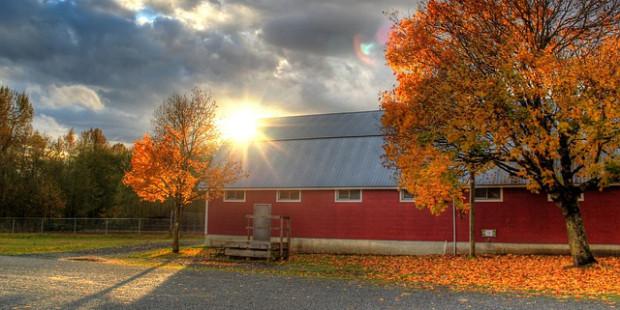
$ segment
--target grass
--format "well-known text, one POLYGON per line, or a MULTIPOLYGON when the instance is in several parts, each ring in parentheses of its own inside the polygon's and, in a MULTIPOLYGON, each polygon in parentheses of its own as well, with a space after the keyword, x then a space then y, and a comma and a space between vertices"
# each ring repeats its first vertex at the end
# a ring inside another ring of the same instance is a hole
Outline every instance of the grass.
MULTIPOLYGON (((69 252, 107 248, 152 244, 159 244, 169 242, 170 238, 164 234, 116 234, 104 235, 82 234, 0 234, 0 255, 20 255, 69 252)), ((181 240, 195 239, 194 240, 201 237, 188 237, 181 240)))

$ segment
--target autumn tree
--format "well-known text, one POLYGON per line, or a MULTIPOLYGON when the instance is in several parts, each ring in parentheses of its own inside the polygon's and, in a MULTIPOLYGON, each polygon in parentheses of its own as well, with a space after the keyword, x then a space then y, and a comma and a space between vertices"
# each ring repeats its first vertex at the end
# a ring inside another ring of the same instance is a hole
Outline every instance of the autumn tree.
POLYGON ((170 200, 174 202, 173 210, 174 216, 172 249, 174 253, 179 253, 179 242, 181 211, 194 200, 203 197, 207 192, 213 199, 222 192, 224 184, 234 181, 238 177, 240 170, 238 163, 221 156, 215 158, 220 146, 219 135, 215 121, 217 105, 211 95, 195 88, 189 95, 172 95, 156 110, 153 123, 154 127, 152 135, 146 135, 140 140, 135 142, 131 162, 131 169, 126 174, 123 181, 135 191, 143 200, 164 202, 170 200))
POLYGON ((431 213, 436 215, 442 213, 451 203, 455 208, 469 213, 469 256, 475 256, 475 234, 474 230, 475 216, 475 194, 470 194, 467 204, 463 189, 469 182, 469 193, 475 193, 476 188, 475 176, 489 169, 490 160, 483 139, 475 134, 468 135, 463 131, 455 131, 450 140, 443 136, 449 119, 448 114, 437 118, 437 111, 430 105, 421 105, 414 107, 407 107, 390 98, 390 94, 385 94, 382 107, 390 113, 385 113, 382 119, 385 139, 386 165, 398 171, 399 184, 406 189, 416 197, 416 207, 429 209, 431 213), (412 115, 417 115, 415 123, 404 123, 400 120, 410 120, 412 115), (427 111, 413 110, 417 108, 430 110, 427 111), (423 116, 432 116, 424 121, 423 116))
POLYGON ((526 179, 529 191, 548 193, 564 215, 570 251, 575 265, 580 266, 595 262, 589 246, 580 210, 578 198, 585 190, 605 188, 615 176, 614 169, 608 169, 618 160, 620 108, 620 2, 611 0, 557 0, 553 1, 507 0, 494 1, 484 0, 429 0, 413 16, 396 20, 386 50, 386 58, 397 79, 396 87, 383 95, 382 104, 385 111, 384 124, 393 130, 393 136, 386 145, 388 159, 400 167, 406 187, 424 197, 425 192, 436 194, 435 200, 449 200, 460 195, 453 168, 458 166, 458 158, 454 152, 446 151, 445 145, 454 145, 466 150, 474 146, 481 147, 485 158, 512 176, 526 179), (413 177, 427 177, 424 184, 413 177), (442 185, 432 189, 433 184, 442 185))

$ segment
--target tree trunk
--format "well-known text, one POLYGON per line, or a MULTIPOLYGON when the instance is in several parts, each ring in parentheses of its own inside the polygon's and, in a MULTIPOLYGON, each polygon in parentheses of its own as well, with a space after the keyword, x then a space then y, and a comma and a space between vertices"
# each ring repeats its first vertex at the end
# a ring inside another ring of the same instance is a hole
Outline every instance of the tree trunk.
POLYGON ((181 204, 177 203, 174 208, 174 222, 172 232, 173 237, 172 248, 173 253, 179 253, 179 246, 180 226, 180 222, 181 204))
POLYGON ((584 266, 596 263, 596 261, 590 249, 578 203, 578 196, 574 196, 569 199, 559 202, 559 205, 562 211, 565 220, 568 238, 568 242, 574 266, 584 266))
POLYGON ((471 176, 470 185, 470 197, 469 201, 470 205, 469 216, 469 257, 476 257, 475 232, 475 187, 476 189, 475 180, 475 171, 470 171, 471 176))
POLYGON ((173 206, 170 211, 169 223, 169 227, 168 231, 169 237, 172 237, 173 235, 174 222, 175 222, 174 218, 175 218, 174 214, 175 214, 174 206, 173 206))

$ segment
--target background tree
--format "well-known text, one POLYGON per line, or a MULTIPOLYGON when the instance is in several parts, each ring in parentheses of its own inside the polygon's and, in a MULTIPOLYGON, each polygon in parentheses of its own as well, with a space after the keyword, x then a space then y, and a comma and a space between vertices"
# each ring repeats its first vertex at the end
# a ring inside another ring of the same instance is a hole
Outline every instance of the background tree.
POLYGON ((179 252, 180 221, 182 210, 194 200, 203 197, 206 188, 214 195, 221 193, 223 184, 236 180, 240 170, 238 163, 224 158, 214 158, 220 146, 219 135, 215 122, 217 105, 210 95, 198 89, 194 89, 189 95, 171 95, 156 111, 153 123, 154 127, 153 136, 145 135, 143 139, 135 142, 131 164, 131 170, 126 173, 123 181, 135 191, 138 196, 147 201, 157 201, 163 203, 169 200, 173 201, 174 220, 172 249, 175 254, 179 252), (201 181, 204 188, 199 187, 201 181))
POLYGON ((10 148, 24 143, 28 138, 32 131, 31 125, 33 114, 33 109, 28 96, 24 93, 19 93, 10 89, 5 86, 0 86, 0 155, 6 155, 10 148))
MULTIPOLYGON (((17 198, 16 193, 19 187, 18 179, 19 175, 16 165, 20 153, 24 153, 26 143, 32 131, 31 125, 33 114, 33 109, 28 96, 24 93, 19 93, 10 89, 5 86, 0 86, 0 205, 6 206, 13 203, 17 198)), ((6 214, 6 209, 2 212, 6 214)))
POLYGON ((412 164, 404 157, 392 158, 404 173, 413 174, 428 170, 427 175, 443 181, 433 181, 445 185, 438 194, 448 198, 453 195, 456 182, 449 182, 448 168, 456 165, 454 156, 447 154, 432 142, 422 149, 418 143, 425 138, 426 132, 417 130, 422 125, 435 121, 442 124, 432 137, 439 136, 449 144, 469 145, 476 140, 483 147, 485 156, 499 168, 516 177, 526 178, 530 191, 548 193, 561 211, 565 219, 570 251, 576 266, 595 262, 588 243, 577 197, 587 189, 603 189, 614 175, 608 167, 617 160, 619 142, 620 84, 620 13, 620 3, 616 1, 557 0, 553 1, 507 0, 498 1, 482 0, 446 1, 430 0, 414 16, 399 20, 392 30, 386 52, 387 61, 395 73, 399 85, 382 97, 386 113, 384 124, 397 124, 401 132, 411 132, 388 142, 388 151, 392 148, 412 159, 420 154, 429 165, 412 164))
POLYGON ((123 144, 109 144, 102 130, 97 128, 89 129, 77 134, 72 128, 64 136, 54 139, 32 130, 32 122, 34 111, 27 95, 2 86, 0 92, 0 216, 19 217, 147 217, 165 218, 169 216, 169 210, 164 204, 139 201, 139 197, 129 188, 122 183, 123 173, 130 168, 131 152, 123 144))

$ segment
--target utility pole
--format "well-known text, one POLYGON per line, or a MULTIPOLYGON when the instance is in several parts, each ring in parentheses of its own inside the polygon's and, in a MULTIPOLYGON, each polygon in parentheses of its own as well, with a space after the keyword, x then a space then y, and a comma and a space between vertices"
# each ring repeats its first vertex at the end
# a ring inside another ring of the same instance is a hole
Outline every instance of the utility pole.
POLYGON ((475 238, 475 190, 476 186, 475 181, 475 171, 472 169, 470 169, 470 194, 469 201, 470 205, 469 216, 469 257, 476 257, 475 238))

